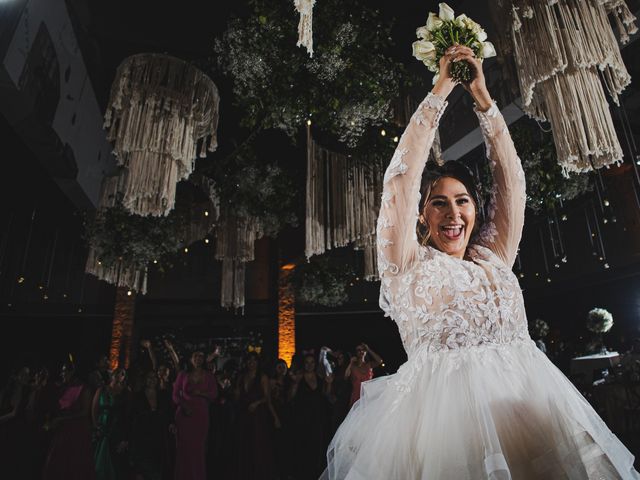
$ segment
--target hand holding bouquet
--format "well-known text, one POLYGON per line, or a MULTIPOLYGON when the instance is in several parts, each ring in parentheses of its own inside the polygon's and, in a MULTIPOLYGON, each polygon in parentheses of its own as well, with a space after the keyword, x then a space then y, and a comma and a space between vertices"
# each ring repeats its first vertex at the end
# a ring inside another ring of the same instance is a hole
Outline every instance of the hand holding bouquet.
MULTIPOLYGON (((454 11, 445 3, 439 3, 439 15, 430 12, 426 25, 417 29, 416 34, 420 40, 413 43, 413 55, 419 60, 423 62, 428 69, 436 74, 433 80, 434 85, 439 77, 440 60, 451 46, 459 45, 469 47, 479 60, 497 55, 495 49, 491 42, 486 41, 487 35, 481 26, 465 15, 454 16, 454 11)), ((450 76, 457 82, 466 84, 473 80, 474 70, 466 61, 461 61, 450 64, 450 76)))

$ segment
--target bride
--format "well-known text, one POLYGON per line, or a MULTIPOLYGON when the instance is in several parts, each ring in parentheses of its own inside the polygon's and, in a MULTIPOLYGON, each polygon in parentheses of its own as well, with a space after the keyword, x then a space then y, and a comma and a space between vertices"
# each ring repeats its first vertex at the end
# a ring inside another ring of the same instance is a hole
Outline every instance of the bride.
POLYGON ((380 306, 397 324, 408 358, 396 374, 363 383, 361 396, 333 438, 327 454, 328 466, 322 478, 358 480, 403 480, 640 479, 633 467, 634 457, 613 434, 572 384, 537 348, 529 336, 522 293, 512 268, 521 236, 525 206, 525 181, 523 171, 502 115, 487 91, 481 65, 468 47, 453 46, 440 61, 441 77, 414 114, 385 173, 382 203, 377 228, 379 266, 381 278, 380 306), (451 63, 466 60, 475 71, 474 80, 464 87, 472 94, 493 172, 494 188, 486 216, 481 216, 480 199, 474 177, 464 165, 455 161, 427 170, 422 188, 421 178, 437 126, 455 84, 448 72, 451 63))

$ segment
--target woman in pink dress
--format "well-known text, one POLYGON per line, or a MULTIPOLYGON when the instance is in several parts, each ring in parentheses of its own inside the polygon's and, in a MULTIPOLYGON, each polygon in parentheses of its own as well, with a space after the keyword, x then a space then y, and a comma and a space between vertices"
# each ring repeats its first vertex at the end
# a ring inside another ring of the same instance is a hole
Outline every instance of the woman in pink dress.
POLYGON ((356 354, 351 360, 345 372, 345 378, 350 379, 352 386, 349 408, 360 398, 361 386, 362 382, 373 379, 373 369, 383 364, 382 358, 376 353, 371 350, 365 343, 356 346, 356 354), (367 358, 367 353, 371 358, 371 362, 367 358))
POLYGON ((204 361, 204 353, 197 351, 192 354, 190 360, 192 368, 189 372, 182 371, 178 375, 173 388, 173 401, 178 406, 175 419, 176 431, 176 451, 175 480, 205 480, 205 445, 208 433, 209 419, 209 403, 215 399, 217 392, 215 378, 211 373, 203 369, 204 361))
POLYGON ((42 478, 46 480, 91 480, 95 478, 95 471, 91 441, 91 390, 76 379, 74 365, 64 365, 61 373, 62 381, 61 390, 57 403, 58 411, 55 417, 46 424, 45 428, 53 434, 42 478))

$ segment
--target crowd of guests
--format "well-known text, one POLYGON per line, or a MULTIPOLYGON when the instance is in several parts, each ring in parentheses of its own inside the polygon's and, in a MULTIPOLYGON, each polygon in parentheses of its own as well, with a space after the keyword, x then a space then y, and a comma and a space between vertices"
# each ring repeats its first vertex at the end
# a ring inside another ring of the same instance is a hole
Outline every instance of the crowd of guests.
POLYGON ((56 376, 43 368, 32 371, 26 366, 16 370, 0 393, 0 477, 16 479, 75 480, 117 480, 294 479, 298 480, 317 479, 325 467, 327 446, 335 431, 359 397, 361 383, 372 378, 376 368, 383 365, 383 359, 365 344, 357 345, 354 355, 324 347, 318 352, 306 351, 295 354, 290 367, 281 358, 268 367, 254 350, 240 359, 222 359, 219 346, 209 352, 197 350, 180 358, 171 342, 164 340, 172 361, 159 364, 150 340, 142 340, 145 358, 129 370, 118 368, 110 370, 107 356, 101 356, 89 374, 82 376, 72 361, 66 362, 56 376))

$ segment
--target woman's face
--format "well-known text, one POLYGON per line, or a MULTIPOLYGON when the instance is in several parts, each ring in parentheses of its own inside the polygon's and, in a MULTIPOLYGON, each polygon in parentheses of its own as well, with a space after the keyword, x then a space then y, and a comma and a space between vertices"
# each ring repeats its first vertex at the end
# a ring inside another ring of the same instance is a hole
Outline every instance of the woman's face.
POLYGON ((424 205, 422 214, 418 220, 427 225, 430 233, 430 242, 434 247, 443 252, 461 259, 464 257, 469 240, 475 226, 476 212, 476 205, 464 184, 458 180, 450 177, 443 177, 432 187, 430 195, 424 205))
POLYGON ((278 362, 276 366, 276 374, 280 376, 285 376, 287 373, 288 368, 285 362, 278 362))
POLYGON ((256 357, 254 355, 250 355, 247 359, 247 366, 248 370, 252 371, 256 370, 258 366, 258 362, 256 357))
POLYGON ((191 357, 191 364, 192 364, 194 368, 200 368, 203 366, 205 357, 203 352, 194 352, 191 357))
POLYGON ((170 372, 169 368, 165 366, 160 366, 158 369, 157 373, 158 379, 159 379, 163 381, 167 381, 169 380, 170 372))
POLYGON ((304 368, 305 372, 311 372, 315 371, 316 365, 314 357, 310 356, 307 356, 304 360, 304 368))
POLYGON ((365 348, 361 346, 357 346, 356 349, 356 353, 357 357, 363 360, 364 360, 365 356, 366 356, 366 352, 365 348))

